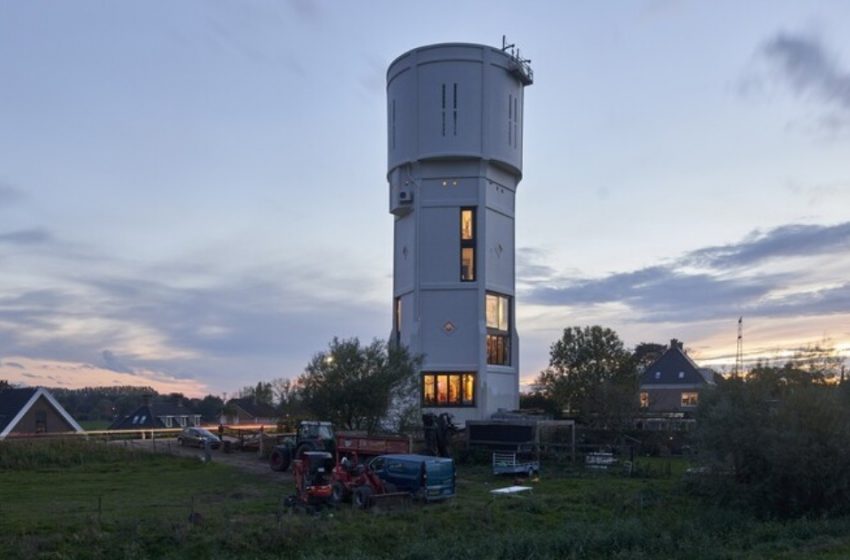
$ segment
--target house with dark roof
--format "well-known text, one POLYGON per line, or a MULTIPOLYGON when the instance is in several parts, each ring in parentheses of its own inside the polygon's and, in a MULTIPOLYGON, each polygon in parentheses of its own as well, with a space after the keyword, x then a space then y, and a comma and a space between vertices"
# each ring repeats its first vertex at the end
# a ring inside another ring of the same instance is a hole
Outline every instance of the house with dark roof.
POLYGON ((201 415, 177 402, 166 400, 154 400, 146 396, 142 405, 137 408, 125 417, 117 419, 108 429, 112 430, 155 429, 192 427, 201 426, 201 415))
POLYGON ((638 426, 645 429, 689 429, 694 422, 694 414, 699 403, 700 394, 707 388, 715 385, 716 372, 708 368, 700 368, 684 351, 682 342, 676 339, 672 339, 666 351, 641 374, 639 388, 639 397, 641 414, 638 420, 638 426))
POLYGON ((37 387, 35 388, 13 388, 0 390, 0 440, 10 436, 49 433, 80 432, 84 431, 80 426, 56 400, 47 389, 37 387))
POLYGON ((272 406, 262 402, 258 402, 252 397, 243 397, 245 398, 233 399, 228 401, 222 412, 221 419, 221 423, 226 425, 249 424, 276 424, 278 420, 279 416, 272 406))

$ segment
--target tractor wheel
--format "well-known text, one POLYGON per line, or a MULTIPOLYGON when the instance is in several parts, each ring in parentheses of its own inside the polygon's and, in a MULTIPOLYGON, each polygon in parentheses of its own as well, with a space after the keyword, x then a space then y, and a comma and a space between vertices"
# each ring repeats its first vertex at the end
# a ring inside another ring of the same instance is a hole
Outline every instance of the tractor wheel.
POLYGON ((373 490, 368 486, 360 486, 353 491, 352 502, 357 509, 369 509, 372 505, 372 500, 373 490))
POLYGON ((297 448, 294 456, 296 460, 302 458, 302 454, 307 451, 315 451, 315 446, 312 442, 308 442, 300 444, 297 448))
POLYGON ((291 454, 289 448, 275 448, 270 455, 270 468, 274 471, 282 472, 287 470, 291 462, 291 454))
POLYGON ((337 481, 332 484, 332 492, 330 500, 331 504, 338 505, 345 501, 348 496, 344 485, 341 482, 337 481))

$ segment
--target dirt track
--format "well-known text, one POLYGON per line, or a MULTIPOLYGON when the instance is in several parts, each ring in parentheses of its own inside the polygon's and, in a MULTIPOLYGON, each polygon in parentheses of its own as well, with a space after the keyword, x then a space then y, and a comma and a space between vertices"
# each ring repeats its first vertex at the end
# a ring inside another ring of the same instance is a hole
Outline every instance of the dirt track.
MULTIPOLYGON (((272 478, 287 484, 292 484, 291 473, 274 472, 270 469, 267 461, 259 458, 257 452, 246 452, 234 451, 230 453, 226 453, 220 450, 211 450, 212 461, 233 466, 253 474, 272 478)), ((127 445, 144 450, 181 456, 196 457, 200 460, 204 457, 204 450, 196 447, 181 447, 175 438, 158 438, 154 440, 128 440, 124 442, 114 442, 113 445, 127 445)))

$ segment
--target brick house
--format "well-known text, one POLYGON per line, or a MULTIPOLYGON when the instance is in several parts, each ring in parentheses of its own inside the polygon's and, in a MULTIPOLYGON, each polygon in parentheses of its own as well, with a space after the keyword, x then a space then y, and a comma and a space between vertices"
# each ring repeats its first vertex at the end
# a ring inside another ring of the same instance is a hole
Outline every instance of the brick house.
POLYGON ((637 421, 638 427, 653 430, 688 430, 694 422, 694 414, 699 403, 700 394, 707 388, 715 385, 716 372, 708 368, 701 368, 683 351, 683 343, 673 338, 667 350, 641 374, 639 386, 640 415, 637 421))

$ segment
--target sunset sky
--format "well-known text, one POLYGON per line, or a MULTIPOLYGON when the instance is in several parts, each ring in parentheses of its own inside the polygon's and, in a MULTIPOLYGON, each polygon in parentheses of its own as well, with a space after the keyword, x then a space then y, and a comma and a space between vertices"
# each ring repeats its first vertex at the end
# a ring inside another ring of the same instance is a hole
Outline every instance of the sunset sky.
POLYGON ((615 329, 628 345, 680 338, 699 364, 721 368, 734 360, 738 316, 743 316, 747 358, 783 356, 804 345, 825 341, 850 357, 850 2, 696 2, 663 0, 641 2, 253 1, 40 2, 0 0, 0 376, 15 383, 55 387, 136 384, 194 395, 229 392, 261 380, 297 376, 332 337, 387 338, 391 325, 392 222, 387 196, 385 71, 395 56, 422 44, 453 41, 500 45, 503 33, 531 59, 536 83, 526 90, 524 176, 517 195, 516 223, 520 368, 527 383, 547 364, 549 346, 566 326, 598 324, 615 329))

